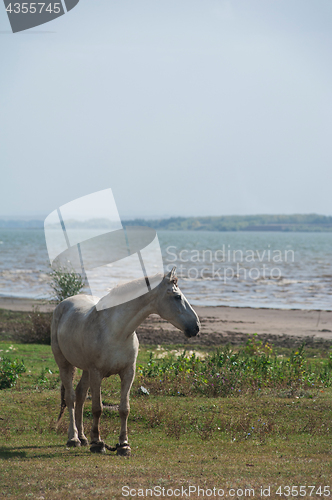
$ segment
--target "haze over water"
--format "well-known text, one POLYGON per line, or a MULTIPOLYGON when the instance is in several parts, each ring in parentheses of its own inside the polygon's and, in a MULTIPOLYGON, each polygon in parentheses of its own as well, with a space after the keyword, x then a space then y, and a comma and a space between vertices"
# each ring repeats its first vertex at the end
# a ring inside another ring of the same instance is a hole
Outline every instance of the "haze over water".
MULTIPOLYGON (((332 309, 332 280, 331 261, 332 233, 230 232, 168 231, 159 231, 158 236, 162 250, 165 270, 177 266, 180 287, 193 305, 220 305, 281 308, 320 309, 332 309)), ((49 298, 51 294, 48 275, 50 268, 43 230, 10 229, 0 231, 0 296, 6 296, 32 298, 49 298)), ((95 284, 101 288, 106 278, 95 273, 95 284)))

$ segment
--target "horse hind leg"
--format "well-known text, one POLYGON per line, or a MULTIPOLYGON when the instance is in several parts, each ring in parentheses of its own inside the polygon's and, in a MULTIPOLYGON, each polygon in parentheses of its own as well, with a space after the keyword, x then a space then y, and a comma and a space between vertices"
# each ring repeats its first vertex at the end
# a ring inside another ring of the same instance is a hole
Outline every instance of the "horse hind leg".
POLYGON ((67 446, 70 447, 80 446, 81 443, 78 437, 78 432, 75 421, 75 392, 73 388, 73 379, 75 372, 76 368, 67 362, 60 365, 59 367, 60 377, 64 387, 65 395, 65 402, 69 412, 70 424, 69 422, 68 437, 67 446))
POLYGON ((88 371, 83 371, 82 377, 77 386, 75 391, 76 395, 75 414, 75 419, 78 432, 78 437, 82 445, 84 446, 88 445, 88 440, 84 434, 83 421, 83 412, 84 404, 88 390, 89 386, 89 375, 88 371))

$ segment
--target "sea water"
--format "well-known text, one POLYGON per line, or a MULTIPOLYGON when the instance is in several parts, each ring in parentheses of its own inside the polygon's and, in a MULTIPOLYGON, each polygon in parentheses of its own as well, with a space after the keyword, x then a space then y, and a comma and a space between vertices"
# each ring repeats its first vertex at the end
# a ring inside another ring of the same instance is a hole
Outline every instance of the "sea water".
MULTIPOLYGON (((193 305, 220 305, 281 308, 319 309, 332 310, 332 274, 331 265, 332 233, 315 232, 219 232, 197 231, 159 231, 158 236, 162 251, 165 271, 176 265, 181 289, 193 305)), ((49 275, 51 271, 43 230, 23 229, 0 229, 0 296, 35 298, 50 298, 52 293, 49 275)), ((101 289, 105 287, 105 278, 102 273, 95 278, 101 289)))

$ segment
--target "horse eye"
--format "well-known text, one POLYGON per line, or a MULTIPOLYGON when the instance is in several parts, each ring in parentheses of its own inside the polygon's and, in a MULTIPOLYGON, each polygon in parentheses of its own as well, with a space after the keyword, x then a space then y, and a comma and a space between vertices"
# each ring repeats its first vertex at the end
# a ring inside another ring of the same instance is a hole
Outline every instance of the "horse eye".
POLYGON ((181 298, 181 295, 175 295, 174 297, 176 298, 174 299, 181 300, 182 296, 181 298))

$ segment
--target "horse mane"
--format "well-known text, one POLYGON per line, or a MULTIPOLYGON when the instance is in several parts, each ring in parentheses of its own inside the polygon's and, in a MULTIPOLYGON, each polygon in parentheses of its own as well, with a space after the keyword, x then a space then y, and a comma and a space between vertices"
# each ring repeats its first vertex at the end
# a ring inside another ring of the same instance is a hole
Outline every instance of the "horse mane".
POLYGON ((148 279, 151 288, 156 288, 163 280, 165 276, 160 273, 154 274, 156 275, 151 275, 146 278, 144 277, 140 278, 118 285, 113 288, 103 297, 102 297, 98 303, 98 308, 105 306, 111 301, 117 298, 123 298, 127 296, 126 300, 132 300, 132 296, 138 296, 143 294, 148 293, 147 280, 148 279), (157 282, 158 285, 152 286, 151 285, 157 282), (137 295, 135 294, 138 292, 144 292, 137 295))
POLYGON ((164 278, 164 274, 158 273, 156 274, 151 276, 151 275, 146 278, 144 277, 138 278, 128 282, 121 284, 118 285, 111 289, 110 290, 108 294, 117 295, 124 293, 125 293, 131 290, 135 290, 143 285, 146 286, 147 282, 145 281, 148 279, 150 283, 156 281, 157 279, 160 283, 164 278))

